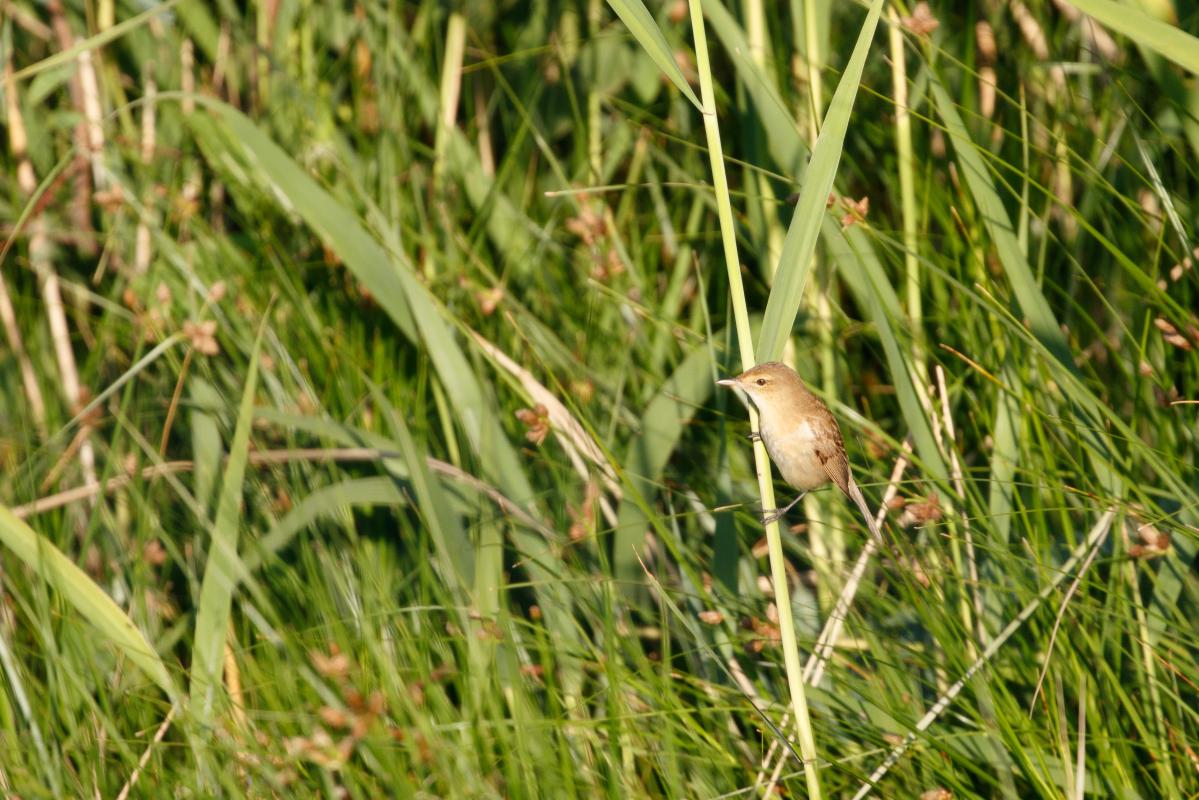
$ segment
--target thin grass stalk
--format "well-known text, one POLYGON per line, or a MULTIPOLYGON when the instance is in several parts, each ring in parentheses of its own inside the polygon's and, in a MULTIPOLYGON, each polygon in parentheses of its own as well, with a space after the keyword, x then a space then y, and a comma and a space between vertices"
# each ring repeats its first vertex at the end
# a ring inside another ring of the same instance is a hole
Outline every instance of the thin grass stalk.
MULTIPOLYGON (((439 113, 434 145, 433 184, 438 193, 445 174, 450 136, 456 121, 461 82, 466 30, 466 18, 461 12, 455 12, 450 15, 447 25, 439 98, 439 113)), ((430 269, 435 259, 428 259, 430 269)))
MULTIPOLYGON (((714 98, 711 69, 700 0, 689 0, 701 94, 702 112, 712 171, 722 240, 741 361, 746 368, 756 363, 748 313, 741 276, 733 217, 714 98)), ((792 706, 798 727, 799 741, 809 798, 816 800, 822 797, 817 766, 816 747, 804 688, 779 525, 777 520, 765 526, 784 659, 792 706)), ((755 465, 763 510, 775 507, 771 467, 764 445, 759 438, 754 443, 755 465)), ((759 431, 757 414, 750 409, 751 431, 759 431)))
MULTIPOLYGON (((938 364, 935 368, 938 393, 940 398, 947 445, 945 449, 950 458, 951 476, 963 512, 967 501, 963 472, 957 449, 956 432, 951 412, 943 367, 938 364)), ((986 643, 986 632, 983 623, 985 609, 981 592, 978 568, 972 530, 968 514, 962 513, 961 524, 965 545, 970 592, 974 615, 974 623, 979 643, 986 643)))
MULTIPOLYGON (((1138 675, 1139 680, 1143 681, 1148 691, 1153 719, 1153 731, 1159 753, 1154 761, 1164 789, 1163 796, 1181 796, 1177 780, 1173 772, 1166 735, 1167 728, 1164 716, 1160 690, 1156 674, 1155 658, 1146 609, 1141 597, 1135 559, 1129 558, 1124 563, 1124 577, 1132 601, 1139 640, 1142 670, 1138 675)), ((1125 527, 1125 542, 1128 538, 1127 521, 1125 527)))
POLYGON ((126 782, 114 800, 125 800, 136 785, 154 750, 162 741, 174 718, 179 708, 179 704, 172 704, 162 723, 158 727, 152 740, 146 747, 138 761, 137 765, 126 782))
MULTIPOLYGON (((140 150, 141 161, 148 169, 152 165, 156 144, 157 129, 156 118, 157 85, 153 77, 148 77, 145 82, 144 97, 145 101, 142 107, 142 134, 140 150)), ((152 237, 150 228, 155 204, 154 192, 150 190, 146 192, 135 237, 135 249, 133 269, 135 275, 145 274, 148 270, 152 259, 152 237)))
POLYGON ((805 55, 804 62, 807 68, 809 91, 811 140, 815 142, 816 134, 823 122, 823 81, 822 77, 823 55, 820 46, 816 15, 816 3, 823 0, 804 0, 805 35, 805 55))
MULTIPOLYGON (((832 581, 846 561, 843 526, 832 523, 837 508, 826 495, 810 494, 802 502, 813 560, 819 578, 817 592, 821 608, 830 609, 836 594, 832 581)), ((824 0, 804 0, 804 62, 808 80, 809 112, 806 116, 809 149, 815 146, 823 120, 823 53, 820 46, 816 4, 824 0)), ((831 273, 824 271, 822 284, 827 290, 806 293, 817 331, 821 386, 827 399, 836 397, 836 356, 832 326, 832 308, 827 289, 831 281, 831 273)), ((793 367, 798 366, 793 341, 789 339, 783 359, 793 367)), ((813 275, 822 275, 818 246, 812 255, 810 270, 813 275)))
MULTIPOLYGON (((767 252, 761 260, 768 282, 772 282, 774 274, 777 270, 786 232, 779 220, 777 200, 768 174, 761 170, 755 170, 751 179, 757 181, 762 216, 766 232, 767 252)), ((766 13, 762 0, 746 0, 744 4, 746 23, 746 35, 751 59, 764 76, 771 76, 769 61, 769 40, 766 33, 766 13)))
MULTIPOLYGON (((601 77, 603 66, 600 62, 600 51, 598 47, 593 46, 591 55, 592 79, 587 95, 588 133, 588 163, 592 180, 600 181, 603 165, 603 148, 601 102, 600 92, 597 87, 602 81, 601 77)), ((587 14, 589 35, 593 45, 597 43, 601 25, 604 0, 588 0, 587 14)))
POLYGON ((1009 623, 988 645, 983 652, 917 723, 914 727, 862 784, 851 800, 861 800, 870 794, 880 781, 916 741, 917 735, 926 731, 956 698, 975 674, 991 660, 1011 636, 1015 634, 1046 600, 1070 575, 1075 566, 1094 548, 1098 546, 1109 530, 1115 515, 1114 510, 1108 510, 1101 516, 1086 538, 1057 569, 1054 577, 1009 623))
MULTIPOLYGON (((4 277, 0 272, 0 320, 3 324, 8 342, 17 360, 22 378, 22 382, 37 433, 44 438, 47 433, 45 404, 31 360, 25 348, 19 327, 16 320, 15 311, 4 277)), ((23 187, 36 184, 32 164, 26 152, 27 140, 25 129, 17 97, 17 84, 13 77, 13 66, 10 52, 4 62, 4 80, 9 146, 15 162, 18 184, 23 187)))
POLYGON ((52 767, 48 749, 32 705, 25 690, 23 681, 9 643, 12 627, 9 623, 9 616, 6 612, 4 625, 0 633, 0 663, 13 698, 29 730, 29 736, 43 771, 56 795, 61 793, 60 772, 52 767))
POLYGON ((917 385, 922 387, 928 384, 928 377, 924 346, 920 265, 917 253, 917 212, 914 183, 911 113, 909 105, 908 84, 903 33, 897 12, 891 7, 888 14, 889 21, 888 32, 891 57, 896 146, 900 187, 906 286, 906 302, 912 339, 912 361, 917 385))
MULTIPOLYGON (((969 556, 963 560, 961 539, 958 535, 957 509, 948 515, 946 522, 948 539, 956 576, 965 574, 963 567, 972 560, 969 556)), ((943 420, 949 422, 947 399, 942 395, 945 410, 943 417, 930 412, 930 419, 935 440, 940 450, 951 457, 951 463, 956 464, 954 439, 951 432, 942 432, 943 420)), ((975 629, 976 620, 972 618, 970 600, 964 591, 957 598, 958 609, 964 630, 970 631, 975 629)), ((957 499, 964 506, 964 486, 961 482, 960 471, 955 470, 953 474, 953 484, 957 499)), ((968 656, 972 658, 976 655, 976 647, 974 641, 966 640, 968 656)), ((963 514, 962 525, 968 529, 968 519, 963 514)), ((969 554, 973 554, 973 539, 969 539, 969 554)), ((935 592, 942 592, 941 585, 936 585, 935 592)), ((938 365, 938 378, 943 377, 938 365)), ((933 557, 937 557, 934 550, 933 557)))

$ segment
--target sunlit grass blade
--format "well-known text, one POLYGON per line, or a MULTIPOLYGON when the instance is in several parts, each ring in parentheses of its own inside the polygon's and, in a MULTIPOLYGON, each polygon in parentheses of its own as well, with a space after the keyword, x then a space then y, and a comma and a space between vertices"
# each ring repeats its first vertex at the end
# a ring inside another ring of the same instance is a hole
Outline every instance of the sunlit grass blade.
POLYGON ((607 0, 610 6, 620 18, 655 63, 687 99, 698 109, 701 105, 681 71, 670 49, 656 23, 641 0, 607 0))
MULTIPOLYGON (((289 205, 330 247, 368 288, 406 337, 413 341, 417 339, 416 328, 406 302, 406 293, 387 253, 367 232, 356 217, 302 169, 251 120, 239 111, 219 101, 209 99, 204 102, 214 118, 222 122, 228 133, 226 143, 239 143, 242 157, 249 158, 260 174, 269 179, 289 205)), ((189 117, 189 122, 201 136, 208 133, 204 115, 197 114, 189 117)))
POLYGON ((651 508, 665 467, 691 417, 707 400, 713 390, 711 352, 707 346, 701 345, 692 352, 662 385, 642 414, 640 434, 632 440, 622 460, 624 475, 630 486, 618 508, 618 520, 613 542, 613 570, 617 580, 626 586, 638 583, 642 573, 639 558, 649 524, 645 509, 651 508))
POLYGON ((0 542, 65 598, 86 621, 96 628, 100 636, 132 662, 172 699, 178 697, 178 689, 160 656, 133 622, 100 587, 56 547, 15 516, 5 506, 0 506, 0 542))
POLYGON ((240 402, 236 426, 230 445, 211 537, 207 544, 207 559, 200 591, 192 649, 193 654, 190 692, 193 715, 203 725, 210 723, 222 672, 223 654, 227 637, 233 596, 237 577, 245 568, 239 563, 238 542, 241 524, 241 508, 258 373, 259 354, 262 338, 260 330, 247 370, 243 395, 240 402))
POLYGON ((810 159, 800 197, 784 242, 783 251, 767 305, 756 351, 759 361, 778 360, 790 335, 800 306, 810 264, 840 160, 846 132, 882 7, 882 0, 875 0, 860 31, 857 42, 838 84, 810 159))
POLYGON ((830 217, 823 222, 824 235, 830 257, 869 319, 873 322, 884 352, 903 416, 913 439, 920 462, 929 476, 943 483, 948 481, 949 473, 937 444, 913 379, 913 372, 909 357, 910 349, 900 347, 896 326, 901 325, 902 313, 898 298, 866 236, 853 228, 843 232, 830 217))
POLYGON ((964 178, 988 232, 1024 315, 1028 319, 1032 331, 1063 364, 1071 363, 1068 344, 1026 260, 1002 200, 997 191, 977 146, 970 136, 954 103, 939 82, 933 81, 930 87, 938 112, 945 124, 964 178))
POLYGON ((1199 73, 1199 38, 1172 25, 1150 16, 1133 4, 1112 2, 1114 0, 1069 0, 1070 4, 1112 29, 1153 50, 1192 73, 1199 73))

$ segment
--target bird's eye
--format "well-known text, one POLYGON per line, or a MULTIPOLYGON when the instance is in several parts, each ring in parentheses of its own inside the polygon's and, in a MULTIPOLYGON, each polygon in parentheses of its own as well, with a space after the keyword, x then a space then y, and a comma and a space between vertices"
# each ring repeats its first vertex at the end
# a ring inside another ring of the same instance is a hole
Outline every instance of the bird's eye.
POLYGON ((763 378, 760 378, 756 380, 756 384, 759 386, 763 386, 767 384, 767 380, 763 378))

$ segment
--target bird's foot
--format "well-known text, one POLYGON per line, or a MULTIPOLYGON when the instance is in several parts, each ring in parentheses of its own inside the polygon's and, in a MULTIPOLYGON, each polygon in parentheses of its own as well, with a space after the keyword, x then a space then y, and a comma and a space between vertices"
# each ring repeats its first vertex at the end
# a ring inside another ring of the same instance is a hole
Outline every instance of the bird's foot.
POLYGON ((781 520, 784 515, 803 499, 807 492, 802 492, 786 506, 781 509, 775 509, 768 511, 764 510, 762 520, 763 525, 767 525, 781 520))
POLYGON ((761 437, 760 432, 752 431, 744 436, 745 438, 751 442, 761 441, 761 437))

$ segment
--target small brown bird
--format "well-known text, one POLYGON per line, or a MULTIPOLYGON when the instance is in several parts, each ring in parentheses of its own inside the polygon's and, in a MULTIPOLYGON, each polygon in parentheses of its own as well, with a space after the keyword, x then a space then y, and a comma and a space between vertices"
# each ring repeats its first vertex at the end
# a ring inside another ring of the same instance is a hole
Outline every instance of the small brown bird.
POLYGON ((793 369, 779 362, 767 362, 751 368, 735 378, 719 380, 718 384, 742 389, 758 409, 761 438, 770 457, 787 483, 801 492, 786 508, 764 514, 764 525, 778 520, 810 491, 832 482, 859 507, 873 535, 878 535, 872 515, 851 473, 839 427, 828 407, 805 386, 801 378, 793 369))

